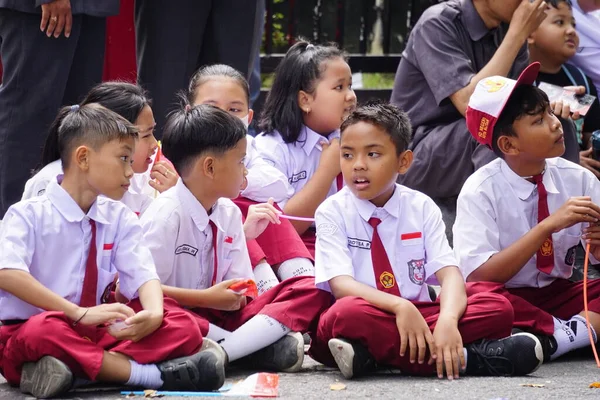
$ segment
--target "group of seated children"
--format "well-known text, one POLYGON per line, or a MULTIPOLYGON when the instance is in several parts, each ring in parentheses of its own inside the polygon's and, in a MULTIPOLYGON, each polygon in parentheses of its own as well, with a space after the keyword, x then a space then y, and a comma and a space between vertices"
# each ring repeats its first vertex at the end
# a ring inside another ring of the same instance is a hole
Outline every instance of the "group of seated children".
MULTIPOLYGON (((578 244, 589 245, 593 264, 600 258, 600 183, 589 170, 559 158, 564 151, 562 128, 543 92, 533 86, 540 64, 532 64, 517 81, 497 76, 480 81, 469 103, 466 122, 474 138, 493 149, 499 158, 471 176, 460 194, 453 249, 448 244, 440 210, 428 196, 395 183, 411 164, 411 126, 404 112, 389 104, 371 103, 356 107, 350 68, 339 49, 300 42, 292 47, 279 67, 260 122, 264 132, 255 139, 246 134, 253 114, 248 105, 248 84, 238 72, 224 65, 207 66, 193 75, 183 106, 171 113, 163 129, 162 161, 152 161, 157 148, 150 102, 139 86, 122 83, 105 83, 95 87, 81 104, 62 108, 48 136, 41 169, 29 183, 23 200, 8 209, 0 234, 0 372, 9 383, 38 398, 50 398, 94 381, 168 390, 216 390, 223 384, 228 364, 285 372, 300 371, 304 357, 304 333, 311 337, 310 356, 326 365, 337 366, 347 379, 382 368, 400 368, 401 373, 456 378, 462 375, 514 376, 532 373, 544 362, 589 344, 587 320, 583 316, 583 285, 569 281, 578 244), (257 280, 258 294, 251 298, 231 288, 250 279, 257 280), (440 284, 440 296, 432 296, 427 284, 440 284)), ((600 330, 600 282, 589 281, 589 330, 600 330)))

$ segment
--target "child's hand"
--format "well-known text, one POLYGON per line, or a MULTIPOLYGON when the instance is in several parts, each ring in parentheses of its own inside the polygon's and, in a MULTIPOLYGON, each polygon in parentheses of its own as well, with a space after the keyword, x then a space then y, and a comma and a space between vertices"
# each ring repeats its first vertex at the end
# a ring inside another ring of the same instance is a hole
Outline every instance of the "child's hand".
POLYGON ((129 307, 123 304, 117 303, 113 303, 109 304, 104 304, 88 308, 79 308, 74 315, 68 315, 69 318, 74 321, 79 321, 76 323, 88 326, 94 326, 113 322, 117 320, 124 320, 135 315, 135 312, 129 307))
POLYGON ((549 223, 554 233, 570 227, 578 223, 584 222, 589 223, 597 223, 600 219, 600 207, 595 204, 591 201, 591 197, 587 196, 582 196, 580 197, 572 197, 567 200, 560 209, 552 214, 541 223, 549 223))
POLYGON ((510 22, 509 30, 514 34, 516 34, 525 41, 533 32, 535 32, 547 15, 545 11, 547 6, 544 0, 523 0, 519 6, 515 11, 510 22))
POLYGON ((162 323, 163 319, 163 313, 154 313, 147 310, 143 310, 123 321, 128 327, 119 331, 113 331, 109 329, 109 333, 118 340, 130 340, 134 342, 138 342, 158 329, 162 323))
POLYGON ((569 104, 565 104, 561 101, 551 102, 550 106, 556 116, 560 118, 566 119, 570 118, 573 120, 577 120, 581 117, 579 111, 577 111, 572 114, 571 113, 569 104))
POLYGON ((583 238, 585 242, 590 244, 590 251, 592 255, 597 259, 595 260, 600 260, 600 225, 596 224, 588 227, 584 229, 584 233, 583 238))
MULTIPOLYGON (((438 319, 433 335, 436 347, 436 363, 437 373, 440 380, 444 376, 443 371, 445 366, 448 379, 451 380, 455 378, 459 378, 459 372, 467 367, 464 355, 462 337, 457 326, 457 321, 449 318, 444 318, 443 316, 438 319)), ((433 364, 434 360, 432 357, 428 363, 433 364)))
POLYGON ((428 346, 432 358, 436 359, 436 349, 435 342, 428 325, 422 315, 413 303, 407 301, 403 301, 398 308, 396 312, 396 322, 400 337, 400 356, 405 356, 407 345, 410 350, 410 362, 413 363, 418 359, 418 364, 423 364, 425 359, 428 346))
POLYGON ((600 180, 600 161, 596 160, 592 157, 593 148, 589 148, 591 149, 585 150, 580 152, 580 165, 589 170, 600 180))
POLYGON ((332 142, 322 144, 322 150, 319 163, 319 168, 323 168, 323 170, 328 172, 332 175, 332 179, 338 176, 341 171, 340 154, 340 142, 337 138, 330 141, 332 142))
POLYGON ((235 283, 243 281, 243 279, 231 279, 219 283, 206 290, 207 294, 210 299, 209 308, 225 311, 235 311, 241 309, 246 305, 246 298, 244 295, 236 293, 228 288, 235 283))
POLYGON ((256 204, 249 207, 245 222, 244 223, 244 233, 247 241, 254 239, 264 232, 269 223, 280 224, 279 215, 281 212, 273 206, 274 200, 270 198, 267 203, 256 204))
POLYGON ((179 177, 173 166, 168 161, 162 160, 155 163, 151 171, 150 176, 152 180, 149 181, 149 185, 156 190, 161 193, 174 186, 177 182, 179 177))

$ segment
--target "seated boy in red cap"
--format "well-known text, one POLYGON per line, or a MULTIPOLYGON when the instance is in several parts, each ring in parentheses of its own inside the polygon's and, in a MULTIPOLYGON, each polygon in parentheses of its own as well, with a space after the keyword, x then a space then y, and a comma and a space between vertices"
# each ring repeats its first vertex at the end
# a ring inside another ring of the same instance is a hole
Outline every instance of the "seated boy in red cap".
MULTIPOLYGON (((578 165, 560 158, 565 149, 562 127, 543 91, 533 86, 540 67, 539 63, 533 63, 525 70, 517 81, 497 76, 481 80, 471 98, 466 116, 469 131, 479 142, 488 146, 500 157, 474 173, 466 182, 458 198, 457 219, 453 228, 455 253, 467 282, 477 282, 471 289, 504 294, 511 302, 515 313, 514 327, 538 335, 544 348, 545 361, 554 359, 570 351, 590 345, 583 311, 583 283, 569 281, 573 271, 576 248, 581 243, 590 245, 590 261, 595 264, 600 257, 600 183, 590 171, 578 165)), ((588 283, 589 319, 594 340, 600 325, 600 280, 593 280, 588 283)))

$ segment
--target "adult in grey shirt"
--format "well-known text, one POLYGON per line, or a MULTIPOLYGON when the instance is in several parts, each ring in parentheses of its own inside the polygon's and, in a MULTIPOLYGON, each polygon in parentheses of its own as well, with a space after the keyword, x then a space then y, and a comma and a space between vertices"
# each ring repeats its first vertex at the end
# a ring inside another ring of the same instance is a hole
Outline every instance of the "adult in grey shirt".
POLYGON ((21 198, 25 182, 40 159, 41 151, 49 126, 61 105, 76 103, 95 84, 101 81, 104 60, 106 17, 119 13, 119 0, 0 0, 0 58, 3 64, 3 75, 0 90, 0 220, 9 206, 21 198))
MULTIPOLYGON (((401 177, 401 183, 439 199, 457 196, 464 182, 473 171, 495 158, 493 152, 486 147, 478 145, 468 132, 464 117, 469 99, 479 81, 487 77, 499 75, 516 79, 528 63, 527 38, 539 25, 545 17, 545 3, 541 0, 508 0, 504 1, 488 0, 451 0, 428 8, 423 14, 412 31, 397 71, 391 101, 407 112, 413 125, 413 139, 410 147, 414 153, 414 161, 407 174, 401 177)), ((569 145, 569 159, 578 163, 579 158, 576 142, 569 145)), ((568 142, 576 140, 570 122, 565 127, 565 137, 568 142)))

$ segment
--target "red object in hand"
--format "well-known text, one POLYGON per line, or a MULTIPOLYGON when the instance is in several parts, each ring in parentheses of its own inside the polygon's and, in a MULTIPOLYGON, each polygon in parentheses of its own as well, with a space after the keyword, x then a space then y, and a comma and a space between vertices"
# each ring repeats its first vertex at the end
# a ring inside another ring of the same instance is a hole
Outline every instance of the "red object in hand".
POLYGON ((258 292, 257 287, 255 283, 252 279, 248 279, 232 284, 229 289, 239 294, 242 294, 248 297, 255 298, 258 296, 258 292))
POLYGON ((157 162, 160 161, 163 156, 162 153, 161 146, 159 145, 157 149, 157 151, 154 162, 153 166, 156 165, 157 162))

